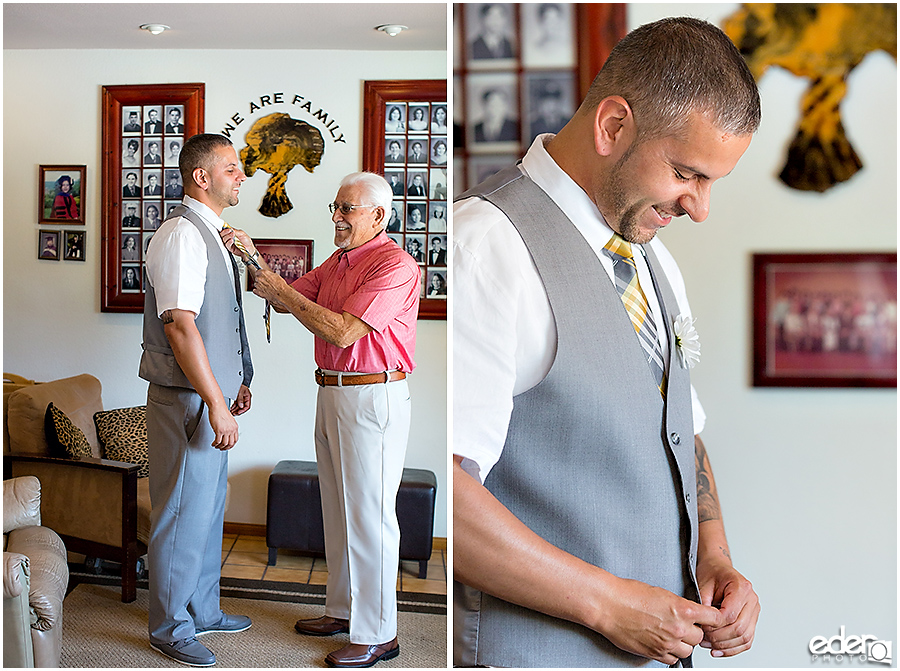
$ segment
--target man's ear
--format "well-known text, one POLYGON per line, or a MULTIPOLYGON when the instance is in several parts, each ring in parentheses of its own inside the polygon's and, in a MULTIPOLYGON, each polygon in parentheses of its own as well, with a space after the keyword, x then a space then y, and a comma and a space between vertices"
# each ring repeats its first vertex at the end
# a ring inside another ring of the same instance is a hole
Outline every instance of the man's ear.
POLYGON ((595 149, 600 156, 609 156, 617 152, 622 152, 628 147, 635 136, 635 128, 633 115, 630 107, 626 100, 619 96, 609 96, 601 101, 595 110, 593 128, 595 149))
POLYGON ((209 185, 206 170, 200 167, 198 167, 193 170, 192 175, 193 180, 196 185, 200 188, 204 190, 208 189, 209 185))

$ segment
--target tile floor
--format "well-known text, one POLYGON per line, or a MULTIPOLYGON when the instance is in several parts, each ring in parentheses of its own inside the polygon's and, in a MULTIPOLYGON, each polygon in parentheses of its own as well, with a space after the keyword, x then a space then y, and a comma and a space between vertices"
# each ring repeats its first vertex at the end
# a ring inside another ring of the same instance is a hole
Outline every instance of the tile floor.
MULTIPOLYGON (((327 577, 327 570, 324 558, 314 558, 287 550, 279 550, 276 566, 268 566, 268 549, 264 537, 228 534, 223 537, 222 577, 325 585, 327 577)), ((428 564, 427 579, 418 579, 418 562, 402 561, 398 581, 398 590, 432 594, 447 594, 446 543, 438 541, 435 545, 428 564)))

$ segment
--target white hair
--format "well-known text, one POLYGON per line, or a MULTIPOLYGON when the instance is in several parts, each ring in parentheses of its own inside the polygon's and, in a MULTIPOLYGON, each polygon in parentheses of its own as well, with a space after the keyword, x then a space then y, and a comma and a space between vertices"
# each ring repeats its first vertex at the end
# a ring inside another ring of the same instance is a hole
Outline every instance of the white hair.
POLYGON ((365 205, 372 205, 382 207, 386 214, 391 208, 393 193, 391 187, 384 177, 375 173, 367 172, 356 172, 348 175, 341 180, 340 187, 357 185, 361 185, 366 195, 370 202, 358 204, 365 205))

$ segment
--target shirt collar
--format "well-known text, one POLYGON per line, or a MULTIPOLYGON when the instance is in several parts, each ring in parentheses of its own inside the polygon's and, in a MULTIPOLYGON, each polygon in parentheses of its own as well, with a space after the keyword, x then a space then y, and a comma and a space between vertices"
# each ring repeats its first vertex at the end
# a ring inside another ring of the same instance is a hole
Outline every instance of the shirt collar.
POLYGON ((381 247, 390 242, 386 232, 383 228, 375 237, 363 244, 349 251, 345 251, 341 250, 341 255, 347 258, 348 265, 352 266, 357 261, 372 251, 381 247))
POLYGON ((205 204, 187 195, 184 195, 182 203, 197 213, 212 227, 217 231, 221 231, 225 223, 223 219, 217 215, 205 204))
POLYGON ((537 136, 522 161, 522 169, 541 189, 545 191, 575 225, 594 248, 598 242, 601 248, 611 239, 614 233, 594 203, 585 192, 553 159, 545 148, 545 144, 556 135, 548 133, 537 136))

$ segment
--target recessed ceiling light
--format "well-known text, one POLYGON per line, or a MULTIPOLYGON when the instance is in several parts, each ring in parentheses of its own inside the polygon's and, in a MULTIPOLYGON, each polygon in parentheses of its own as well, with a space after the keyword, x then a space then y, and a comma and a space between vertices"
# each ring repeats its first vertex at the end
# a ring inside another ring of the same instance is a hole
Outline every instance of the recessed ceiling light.
POLYGON ((145 30, 149 32, 154 35, 157 35, 165 31, 171 29, 169 26, 161 24, 144 24, 140 26, 140 29, 145 30))
POLYGON ((406 26, 397 24, 386 24, 375 27, 377 28, 374 29, 384 32, 390 36, 393 37, 397 35, 404 30, 410 29, 406 26))

